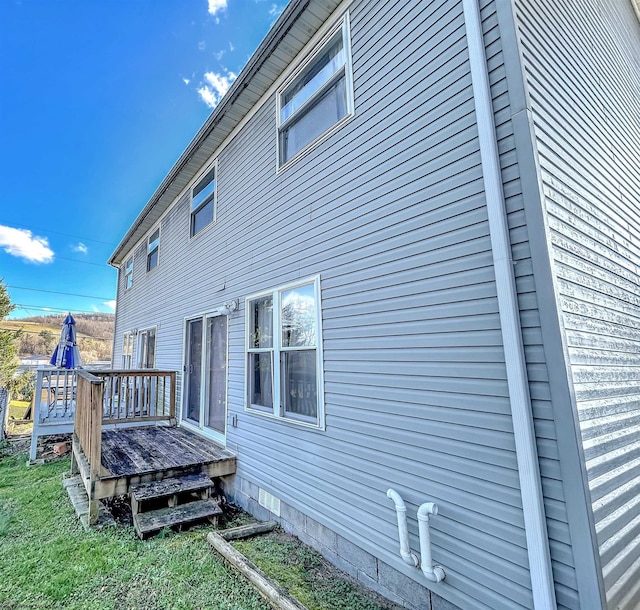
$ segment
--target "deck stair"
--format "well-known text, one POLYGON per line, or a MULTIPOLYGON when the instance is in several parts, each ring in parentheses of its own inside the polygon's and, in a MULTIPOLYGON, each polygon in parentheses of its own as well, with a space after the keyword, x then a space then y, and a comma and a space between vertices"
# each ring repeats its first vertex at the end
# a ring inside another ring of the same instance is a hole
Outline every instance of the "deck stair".
POLYGON ((217 502, 211 498, 212 480, 204 473, 190 474, 137 485, 131 489, 131 504, 134 526, 140 538, 144 538, 167 527, 179 527, 199 520, 208 519, 216 526, 219 514, 223 513, 217 502))

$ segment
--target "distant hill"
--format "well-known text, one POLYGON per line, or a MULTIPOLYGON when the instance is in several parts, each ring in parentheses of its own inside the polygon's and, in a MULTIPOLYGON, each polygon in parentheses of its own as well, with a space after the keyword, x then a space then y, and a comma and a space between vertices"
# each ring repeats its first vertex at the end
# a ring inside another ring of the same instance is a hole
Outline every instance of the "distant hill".
MULTIPOLYGON (((38 354, 51 354, 59 340, 62 327, 66 314, 52 314, 52 315, 6 320, 0 321, 0 328, 16 331, 19 357, 24 358, 38 354)), ((115 314, 99 313, 93 314, 73 314, 76 324, 78 346, 84 363, 99 361, 110 360, 112 353, 115 314)))

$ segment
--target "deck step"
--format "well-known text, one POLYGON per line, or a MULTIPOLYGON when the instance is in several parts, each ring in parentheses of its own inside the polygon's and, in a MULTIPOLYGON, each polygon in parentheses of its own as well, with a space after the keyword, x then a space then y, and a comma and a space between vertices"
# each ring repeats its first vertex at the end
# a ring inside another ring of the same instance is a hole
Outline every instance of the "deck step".
POLYGON ((141 484, 132 488, 132 498, 139 502, 167 497, 183 493, 201 491, 209 489, 213 486, 212 480, 205 474, 195 474, 172 478, 167 478, 157 481, 141 484))
POLYGON ((142 539, 150 534, 166 528, 190 523, 208 518, 216 520, 222 511, 217 502, 211 499, 205 499, 191 502, 180 505, 137 514, 133 518, 135 530, 142 539))

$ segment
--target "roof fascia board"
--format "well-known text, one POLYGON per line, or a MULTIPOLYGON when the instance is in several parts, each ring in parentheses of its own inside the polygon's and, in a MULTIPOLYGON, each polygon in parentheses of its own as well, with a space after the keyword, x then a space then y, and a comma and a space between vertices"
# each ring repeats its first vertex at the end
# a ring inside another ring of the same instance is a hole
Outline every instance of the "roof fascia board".
POLYGON ((241 72, 226 94, 179 158, 137 218, 108 261, 110 265, 118 267, 124 251, 128 248, 151 211, 168 191, 178 176, 225 116, 228 110, 232 107, 248 86, 252 79, 260 69, 273 51, 277 48, 295 23, 312 2, 312 0, 291 0, 279 18, 269 31, 260 45, 241 72))
POLYGON ((353 0, 342 0, 320 27, 299 52, 296 57, 282 73, 274 79, 272 84, 254 104, 246 111, 229 134, 225 138, 203 162, 199 164, 199 168, 188 180, 185 184, 172 195, 170 202, 158 217, 156 221, 151 222, 149 217, 145 219, 149 225, 140 236, 129 242, 125 252, 121 252, 118 260, 113 263, 110 259, 109 263, 117 268, 128 257, 128 253, 135 250, 157 224, 162 222, 163 217, 168 214, 173 207, 200 179, 212 162, 216 160, 227 146, 253 117, 257 111, 282 85, 290 76, 292 72, 296 71, 307 56, 320 42, 335 25, 336 21, 343 16, 348 9, 353 0))

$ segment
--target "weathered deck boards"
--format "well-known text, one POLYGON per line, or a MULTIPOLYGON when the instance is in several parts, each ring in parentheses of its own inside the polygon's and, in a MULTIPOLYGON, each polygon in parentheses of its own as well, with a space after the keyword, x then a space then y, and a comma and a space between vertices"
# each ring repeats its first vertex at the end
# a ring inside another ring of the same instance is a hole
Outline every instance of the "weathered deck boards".
POLYGON ((235 455, 211 441, 178 427, 152 426, 136 427, 102 431, 102 466, 109 472, 111 477, 133 477, 162 471, 185 470, 199 467, 205 464, 225 462, 235 462, 235 455))

